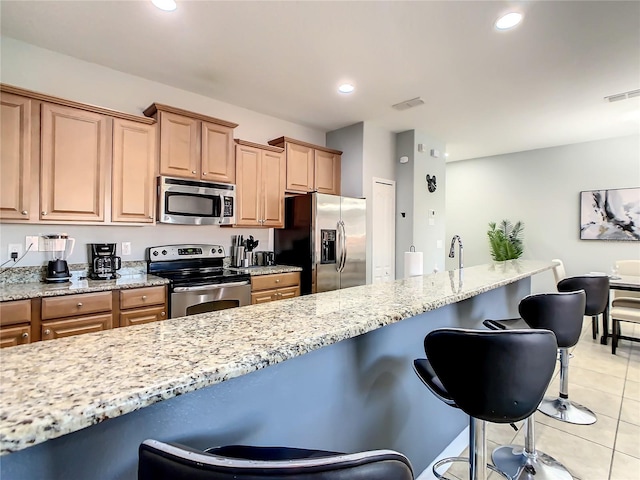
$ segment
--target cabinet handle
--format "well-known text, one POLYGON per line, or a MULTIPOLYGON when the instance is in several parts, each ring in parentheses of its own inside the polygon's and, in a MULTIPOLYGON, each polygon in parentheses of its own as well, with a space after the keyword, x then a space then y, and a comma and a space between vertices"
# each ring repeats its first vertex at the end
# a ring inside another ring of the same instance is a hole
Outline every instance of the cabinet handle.
POLYGON ((28 216, 28 212, 27 210, 23 210, 21 213, 21 214, 26 216, 27 214, 28 216))
POLYGON ((82 307, 84 305, 80 302, 78 302, 77 305, 78 308, 82 307))
POLYGON ((49 329, 45 329, 43 333, 47 336, 51 334, 51 330, 49 329))
POLYGON ((22 334, 22 338, 27 339, 29 336, 30 335, 26 332, 25 332, 23 333, 22 334))
POLYGON ((190 173, 194 174, 198 173, 194 170, 190 173))
POLYGON ((141 300, 146 300, 147 298, 146 294, 145 296, 144 294, 141 298, 143 299, 141 300))
POLYGON ((164 317, 166 314, 163 310, 160 315, 162 317, 164 317))
POLYGON ((47 212, 45 211, 43 211, 41 212, 42 216, 46 216, 47 214, 47 212))
POLYGON ((153 216, 151 215, 148 216, 149 219, 153 219, 153 216))
POLYGON ((275 283, 279 283, 280 281, 280 279, 275 279, 275 283))
POLYGON ((207 172, 203 172, 202 176, 203 174, 203 176, 207 175, 207 172))

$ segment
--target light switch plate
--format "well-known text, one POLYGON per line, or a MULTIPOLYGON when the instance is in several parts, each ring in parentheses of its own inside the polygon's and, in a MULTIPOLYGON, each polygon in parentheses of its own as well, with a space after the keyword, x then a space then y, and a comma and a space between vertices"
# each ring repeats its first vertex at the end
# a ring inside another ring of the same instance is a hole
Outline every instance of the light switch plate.
POLYGON ((122 242, 121 249, 123 257, 125 255, 131 255, 131 242, 122 242))
POLYGON ((31 252, 39 251, 39 236, 26 236, 25 245, 25 252, 28 248, 30 253, 31 252), (29 248, 30 245, 32 245, 30 249, 29 248))

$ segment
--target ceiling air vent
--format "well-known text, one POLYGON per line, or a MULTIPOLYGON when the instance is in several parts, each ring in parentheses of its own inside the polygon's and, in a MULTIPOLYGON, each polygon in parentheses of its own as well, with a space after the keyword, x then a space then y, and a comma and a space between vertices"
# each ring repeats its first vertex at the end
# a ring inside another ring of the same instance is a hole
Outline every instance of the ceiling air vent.
POLYGON ((419 97, 418 97, 392 105, 392 109, 393 108, 399 111, 403 111, 417 106, 422 105, 426 102, 419 97))
POLYGON ((610 102, 614 102, 627 99, 638 97, 640 97, 640 89, 630 91, 621 93, 609 96, 604 97, 604 99, 609 101, 610 102))

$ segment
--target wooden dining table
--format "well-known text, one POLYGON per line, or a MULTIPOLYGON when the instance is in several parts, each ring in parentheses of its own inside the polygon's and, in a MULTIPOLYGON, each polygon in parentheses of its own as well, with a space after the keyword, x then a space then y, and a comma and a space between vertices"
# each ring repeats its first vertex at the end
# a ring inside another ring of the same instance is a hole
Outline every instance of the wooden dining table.
MULTIPOLYGON (((609 276, 610 284, 610 290, 633 291, 640 292, 640 276, 630 275, 621 275, 617 276, 609 276)), ((600 343, 606 345, 610 336, 609 329, 610 303, 610 299, 603 313, 603 333, 600 340, 600 343)))

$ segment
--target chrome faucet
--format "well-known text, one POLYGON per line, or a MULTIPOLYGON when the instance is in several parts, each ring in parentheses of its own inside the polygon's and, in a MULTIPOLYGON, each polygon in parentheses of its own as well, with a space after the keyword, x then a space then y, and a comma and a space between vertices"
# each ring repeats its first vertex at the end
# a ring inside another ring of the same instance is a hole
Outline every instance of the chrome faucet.
POLYGON ((459 269, 463 269, 463 246, 461 238, 459 235, 454 235, 451 241, 451 243, 449 255, 450 259, 455 257, 455 251, 454 251, 456 239, 458 241, 459 249, 459 269))

